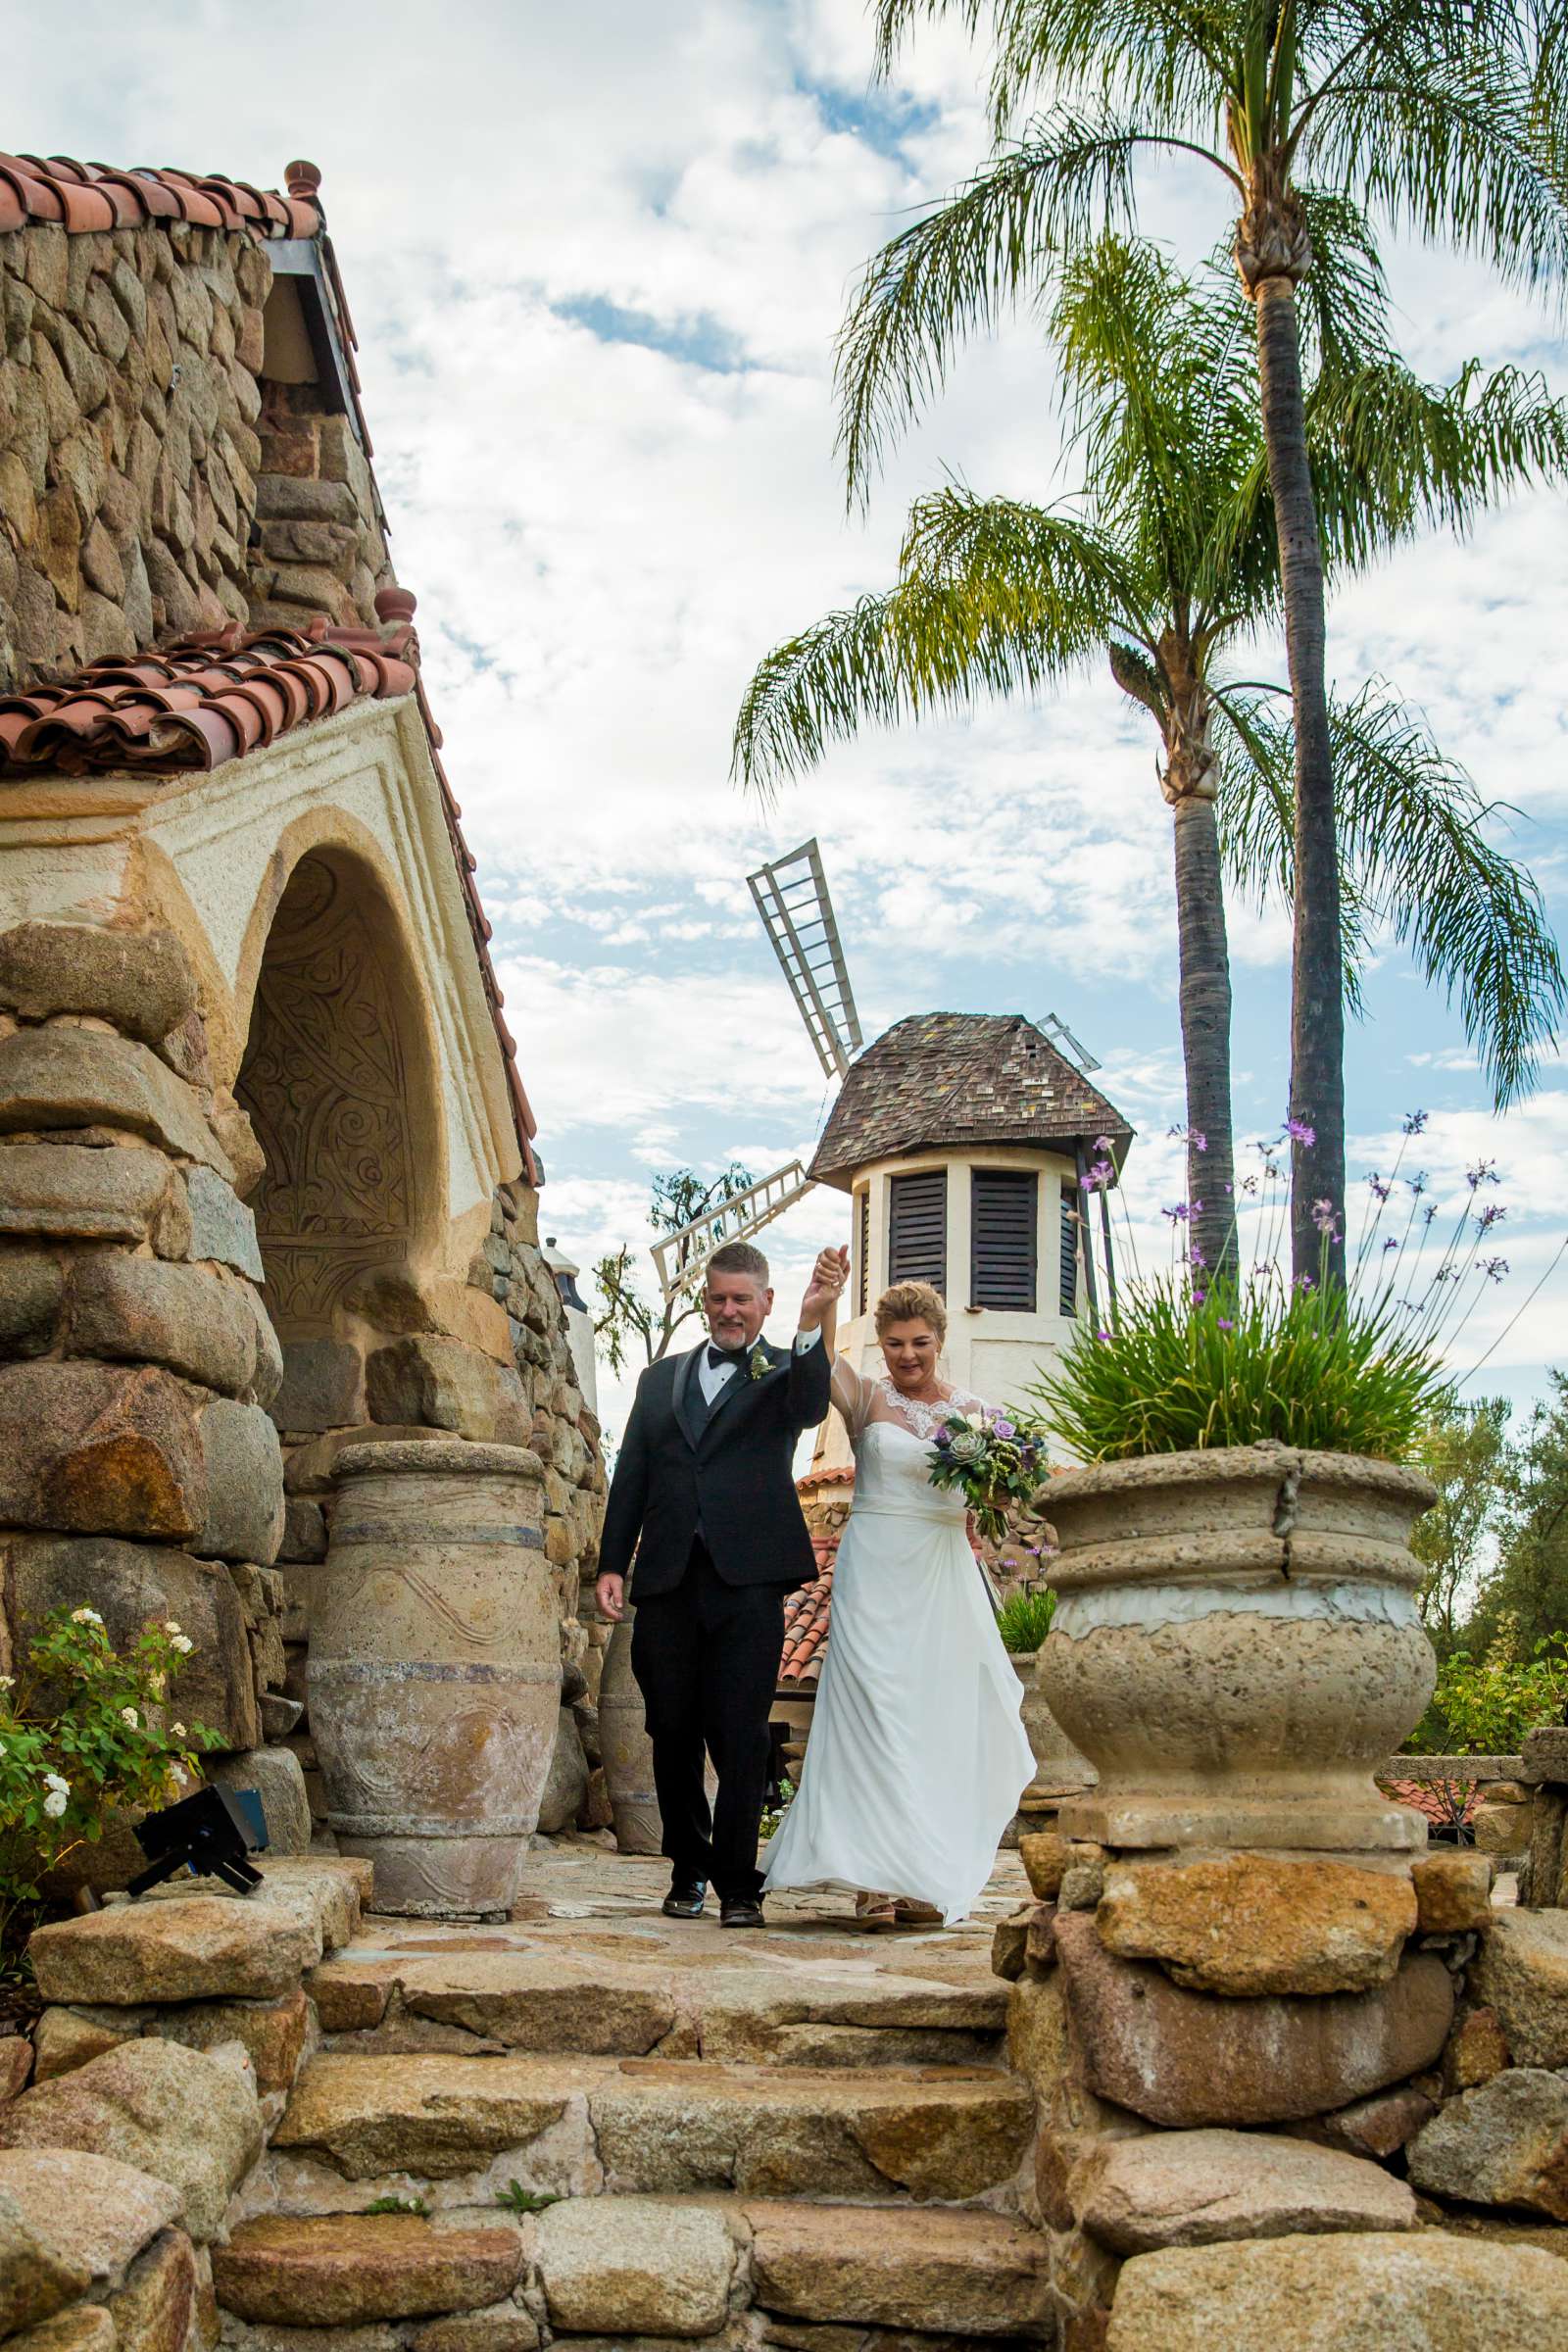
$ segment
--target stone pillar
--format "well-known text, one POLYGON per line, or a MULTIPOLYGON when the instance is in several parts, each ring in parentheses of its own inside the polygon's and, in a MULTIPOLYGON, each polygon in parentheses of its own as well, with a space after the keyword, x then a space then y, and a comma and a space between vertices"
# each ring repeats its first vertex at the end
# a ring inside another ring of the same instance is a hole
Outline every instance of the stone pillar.
POLYGON ((280 1375, 278 1348, 256 1287, 261 1271, 253 1225, 235 1187, 256 1171, 246 1121, 211 1089, 192 971, 173 935, 26 922, 0 935, 0 1542, 4 1551, 4 1632, 15 1654, 51 1607, 90 1603, 122 1643, 154 1615, 176 1617, 197 1645, 178 1690, 180 1712, 219 1731, 227 1749, 250 1749, 261 1738, 259 1698, 283 1673, 275 1615, 282 1596, 267 1576, 283 1525, 282 1470, 276 1433, 266 1409, 280 1375))

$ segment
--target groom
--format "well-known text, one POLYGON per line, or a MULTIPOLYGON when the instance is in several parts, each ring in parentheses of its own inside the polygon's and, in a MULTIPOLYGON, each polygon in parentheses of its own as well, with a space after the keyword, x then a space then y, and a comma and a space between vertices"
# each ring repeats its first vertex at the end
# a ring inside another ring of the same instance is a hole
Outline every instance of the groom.
POLYGON ((626 1580, 636 1551, 632 1667, 644 1699, 672 1885, 662 1910, 673 1919, 700 1917, 710 1878, 719 1894, 721 1926, 750 1929, 763 1925, 757 1844, 770 1755, 768 1723, 781 1661, 784 1593, 817 1574, 792 1477, 798 1435, 824 1419, 832 1367, 819 1329, 848 1278, 848 1251, 822 1250, 806 1293, 792 1348, 779 1348, 760 1336, 773 1302, 766 1258, 749 1243, 720 1246, 708 1262, 702 1305, 711 1338, 697 1349, 655 1363, 641 1377, 610 1491, 596 1593, 602 1615, 616 1621, 624 1615, 626 1580), (717 1801, 710 1815, 704 1783, 705 1748, 718 1773, 717 1801))

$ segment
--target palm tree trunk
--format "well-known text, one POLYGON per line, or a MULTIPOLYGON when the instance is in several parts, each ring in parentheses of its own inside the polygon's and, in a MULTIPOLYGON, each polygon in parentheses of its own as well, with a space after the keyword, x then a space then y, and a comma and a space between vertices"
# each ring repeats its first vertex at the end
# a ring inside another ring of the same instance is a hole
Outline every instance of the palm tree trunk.
POLYGON ((1255 288, 1263 429, 1278 536, 1295 728, 1296 816, 1290 1106, 1293 1123, 1292 1274, 1343 1286, 1345 1274, 1344 1021, 1340 886, 1324 661, 1325 615, 1321 551, 1306 449, 1295 283, 1287 274, 1269 274, 1255 288), (1326 1245, 1317 1219, 1328 1213, 1334 1224, 1326 1245))
POLYGON ((1221 1269, 1233 1277, 1237 1271, 1230 1057, 1231 993, 1221 862, 1214 799, 1192 793, 1177 801, 1172 808, 1180 976, 1180 1007, 1187 1099, 1189 1229, 1194 1255, 1194 1288, 1206 1288, 1221 1269))

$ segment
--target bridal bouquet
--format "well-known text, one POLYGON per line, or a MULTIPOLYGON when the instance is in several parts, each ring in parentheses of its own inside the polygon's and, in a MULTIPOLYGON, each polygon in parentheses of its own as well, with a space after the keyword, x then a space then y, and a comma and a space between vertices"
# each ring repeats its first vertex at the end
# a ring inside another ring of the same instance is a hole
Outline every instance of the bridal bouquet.
POLYGON ((928 1458, 930 1483, 937 1488, 960 1490, 983 1537, 999 1543, 1006 1536, 1009 1510, 1028 1505, 1048 1470, 1047 1432, 1044 1423, 999 1412, 969 1416, 955 1411, 938 1430, 928 1458))

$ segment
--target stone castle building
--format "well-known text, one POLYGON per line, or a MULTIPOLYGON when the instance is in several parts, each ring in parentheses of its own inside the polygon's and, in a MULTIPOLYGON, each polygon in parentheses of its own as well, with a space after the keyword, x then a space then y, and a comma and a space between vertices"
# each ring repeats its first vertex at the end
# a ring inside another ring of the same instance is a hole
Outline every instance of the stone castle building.
POLYGON ((414 597, 395 581, 355 370, 355 338, 312 166, 290 166, 283 195, 213 177, 0 157, 0 1660, 51 1605, 90 1601, 122 1636, 156 1610, 178 1618, 198 1644, 184 1706, 239 1752, 281 1739, 314 1770, 302 1677, 313 1575, 326 1548, 337 1457, 350 1443, 450 1439, 531 1447, 543 1461, 542 1529, 568 1696, 584 1691, 578 1580, 593 1569, 604 1480, 598 1427, 574 1367, 561 1292, 539 1246, 536 1131, 488 953, 489 933, 420 675, 414 597))

